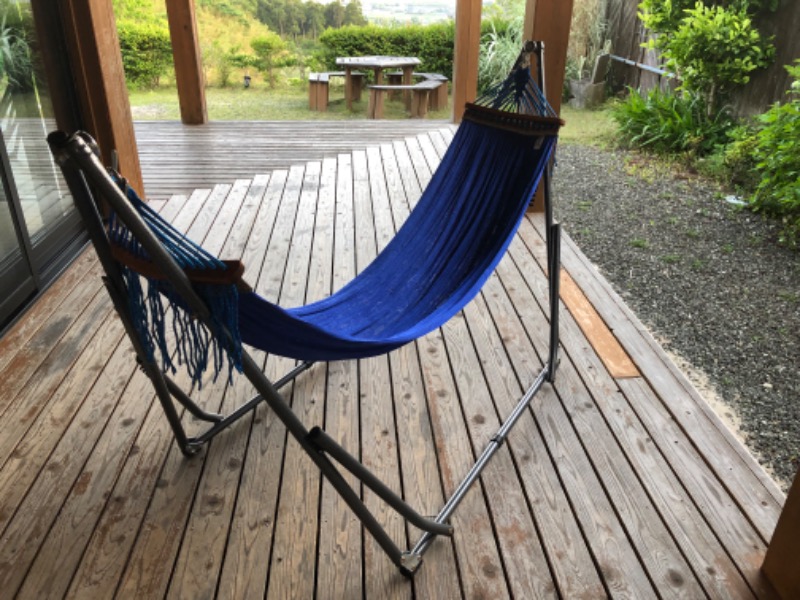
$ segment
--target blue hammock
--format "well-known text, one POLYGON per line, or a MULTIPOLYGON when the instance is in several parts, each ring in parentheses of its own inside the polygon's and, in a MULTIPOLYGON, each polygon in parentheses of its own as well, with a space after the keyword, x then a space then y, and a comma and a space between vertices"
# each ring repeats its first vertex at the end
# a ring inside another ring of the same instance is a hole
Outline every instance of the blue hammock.
POLYGON ((241 281, 242 264, 217 259, 178 232, 147 205, 121 180, 108 177, 91 140, 83 133, 52 132, 48 138, 103 267, 107 289, 134 346, 138 362, 151 381, 181 451, 188 457, 265 402, 389 557, 406 575, 414 574, 434 537, 453 535, 448 520, 545 382, 553 382, 558 362, 558 299, 560 228, 553 222, 547 170, 560 124, 528 73, 527 62, 535 54, 538 73, 543 81, 542 43, 527 42, 511 75, 471 105, 434 176, 410 216, 382 253, 356 278, 329 298, 306 306, 284 309, 256 295, 241 281), (308 429, 278 390, 315 361, 356 358, 385 353, 441 326, 474 297, 506 251, 543 176, 548 269, 550 346, 547 362, 434 519, 422 516, 319 427, 308 429), (224 416, 208 412, 165 373, 173 368, 171 349, 198 386, 205 372, 241 369, 257 395, 224 416), (360 486, 368 488, 392 509, 424 533, 409 551, 403 552, 361 499, 360 486), (244 348, 243 344, 305 361, 279 380, 271 383, 244 348), (209 425, 191 437, 182 422, 181 409, 209 425), (359 480, 354 487, 342 475, 339 466, 359 480), (169 345, 167 332, 174 332, 175 345, 169 345))
MULTIPOLYGON (((240 368, 241 343, 275 354, 310 362, 368 357, 389 352, 443 325, 475 296, 503 256, 522 219, 554 150, 559 121, 524 67, 466 108, 465 115, 440 165, 413 211, 391 242, 366 269, 342 289, 319 302, 296 308, 281 308, 253 292, 237 292, 236 286, 195 286, 214 313, 211 339, 191 323, 191 318, 179 317, 179 361, 186 364, 194 381, 200 382, 210 354, 214 357, 214 375, 220 371, 223 352, 228 355, 230 368, 240 368)), ((157 297, 168 298, 180 316, 181 302, 163 281, 151 281, 147 298, 130 301, 141 324, 136 326, 149 353, 160 347, 165 367, 174 368, 166 351, 164 309, 158 306, 157 297)), ((128 188, 128 197, 181 267, 219 269, 226 266, 175 231, 128 188)), ((123 232, 112 228, 111 238, 141 257, 143 251, 123 232)))

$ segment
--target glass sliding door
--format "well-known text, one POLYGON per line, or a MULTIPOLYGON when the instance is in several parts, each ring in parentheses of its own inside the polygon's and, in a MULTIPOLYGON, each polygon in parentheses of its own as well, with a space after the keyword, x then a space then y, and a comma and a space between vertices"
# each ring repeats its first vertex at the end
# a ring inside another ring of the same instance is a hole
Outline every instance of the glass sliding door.
POLYGON ((28 252, 25 246, 25 240, 20 230, 20 224, 17 217, 18 207, 12 206, 12 197, 8 192, 8 187, 6 179, 6 165, 2 165, 2 185, 0 185, 0 283, 4 292, 0 297, 0 323, 6 322, 14 313, 36 290, 36 284, 33 274, 33 270, 28 258, 28 252))
MULTIPOLYGON (((52 104, 43 69, 30 3, 25 1, 0 0, 0 143, 0 157, 3 163, 3 206, 0 210, 0 244, 8 262, 17 265, 0 271, 0 286, 9 290, 21 276, 21 265, 26 266, 35 289, 40 290, 53 279, 73 256, 82 239, 80 224, 65 183, 51 156, 46 141, 47 134, 56 128, 52 104)), ((10 315, 20 307, 21 302, 17 307, 0 312, 0 331, 4 327, 10 315)))

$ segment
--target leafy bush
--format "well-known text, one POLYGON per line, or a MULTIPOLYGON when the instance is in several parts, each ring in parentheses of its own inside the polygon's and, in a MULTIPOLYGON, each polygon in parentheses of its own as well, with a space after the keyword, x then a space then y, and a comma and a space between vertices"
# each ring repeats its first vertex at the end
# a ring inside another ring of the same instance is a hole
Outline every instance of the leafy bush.
POLYGON ((687 9, 677 28, 671 35, 662 37, 662 47, 667 69, 675 71, 681 79, 683 87, 705 98, 709 114, 713 113, 719 105, 719 99, 734 87, 746 84, 752 71, 766 66, 773 60, 775 50, 770 41, 762 37, 745 11, 727 9, 721 6, 708 7, 698 2, 694 8, 687 9))
POLYGON ((755 136, 753 155, 756 164, 755 168, 760 178, 750 202, 752 208, 780 217, 784 222, 783 241, 794 247, 800 246, 800 59, 794 65, 786 67, 794 79, 789 95, 791 100, 783 104, 777 102, 764 114, 759 117, 760 127, 755 136))
POLYGON ((168 29, 165 26, 153 23, 140 23, 126 20, 117 23, 117 28, 125 73, 129 84, 145 88, 157 86, 160 78, 169 72, 173 64, 171 43, 168 29))
POLYGON ((698 169, 704 174, 723 183, 727 187, 735 188, 740 194, 750 194, 754 189, 758 176, 755 170, 754 150, 756 129, 750 124, 742 124, 732 128, 728 133, 728 143, 717 147, 714 152, 697 164, 698 169))
MULTIPOLYGON (((639 4, 639 16, 645 26, 654 33, 661 34, 670 34, 678 29, 686 15, 686 11, 697 7, 698 4, 709 6, 716 5, 725 6, 737 11, 745 11, 749 14, 754 14, 765 11, 776 11, 781 0, 642 0, 639 4)), ((662 42, 668 41, 662 38, 662 42)))
POLYGON ((267 74, 268 81, 271 88, 275 88, 275 76, 274 71, 275 67, 280 66, 280 62, 288 53, 286 50, 286 44, 280 36, 273 32, 269 32, 265 35, 256 37, 251 42, 251 47, 254 51, 257 57, 256 66, 259 70, 267 74))
POLYGON ((626 100, 613 107, 612 116, 619 126, 622 139, 632 145, 663 154, 689 153, 695 156, 701 156, 711 153, 717 145, 727 142, 726 133, 734 123, 726 110, 720 110, 709 116, 703 99, 690 93, 674 94, 655 89, 644 95, 632 89, 626 100))
POLYGON ((348 26, 337 29, 327 29, 319 38, 324 47, 318 58, 330 70, 336 69, 335 61, 336 57, 375 55, 416 56, 422 61, 421 69, 431 72, 438 72, 452 79, 452 70, 454 39, 454 25, 452 21, 425 26, 415 25, 401 27, 359 26, 348 26))

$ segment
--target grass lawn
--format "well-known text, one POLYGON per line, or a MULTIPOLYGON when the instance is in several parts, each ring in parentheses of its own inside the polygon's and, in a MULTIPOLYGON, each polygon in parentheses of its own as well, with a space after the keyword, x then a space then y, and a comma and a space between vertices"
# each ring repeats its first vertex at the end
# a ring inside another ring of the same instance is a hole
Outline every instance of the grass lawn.
MULTIPOLYGON (((303 84, 285 85, 270 89, 264 84, 254 85, 248 89, 242 87, 208 88, 206 95, 209 119, 213 121, 235 120, 244 121, 307 120, 354 120, 366 118, 368 94, 365 89, 359 102, 354 102, 352 112, 345 108, 343 81, 334 80, 330 87, 328 112, 309 111, 307 89, 303 84)), ((613 143, 616 133, 616 125, 607 109, 589 110, 577 110, 566 104, 562 107, 562 117, 567 125, 561 129, 560 139, 561 143, 577 143, 607 146, 613 143)), ((164 86, 154 90, 136 90, 129 93, 134 120, 181 120, 176 88, 164 86)), ((400 100, 385 101, 385 119, 403 119, 408 118, 403 104, 400 100)), ((451 119, 450 107, 444 110, 428 112, 428 119, 451 119)))
POLYGON ((617 132, 617 125, 612 118, 610 112, 606 107, 594 110, 575 109, 564 103, 560 113, 566 124, 560 131, 559 139, 560 143, 578 143, 595 145, 605 147, 611 145, 615 140, 617 132))
MULTIPOLYGON (((366 118, 368 98, 368 92, 363 90, 360 102, 354 102, 352 112, 345 109, 343 77, 341 82, 334 80, 329 89, 329 107, 326 113, 308 110, 308 89, 303 85, 277 87, 273 90, 264 85, 249 87, 207 88, 206 95, 209 120, 269 121, 280 120, 341 120, 366 118)), ((129 92, 129 96, 134 120, 180 120, 180 115, 176 87, 161 87, 154 90, 136 90, 129 92)), ((386 101, 384 114, 386 119, 403 119, 408 117, 401 101, 386 101)), ((428 119, 450 119, 449 109, 428 112, 428 119)))

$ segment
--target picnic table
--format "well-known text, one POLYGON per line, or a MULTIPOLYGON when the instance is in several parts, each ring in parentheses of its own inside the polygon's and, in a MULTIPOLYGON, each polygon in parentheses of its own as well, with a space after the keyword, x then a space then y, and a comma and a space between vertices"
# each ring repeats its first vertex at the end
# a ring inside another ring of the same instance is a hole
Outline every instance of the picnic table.
POLYGON ((383 71, 387 69, 401 69, 403 73, 403 85, 411 85, 414 68, 421 63, 417 57, 377 56, 361 56, 359 57, 340 57, 336 59, 336 64, 345 70, 345 99, 348 110, 352 108, 352 103, 354 96, 352 71, 357 70, 372 69, 375 75, 374 82, 377 86, 383 83, 383 71))

